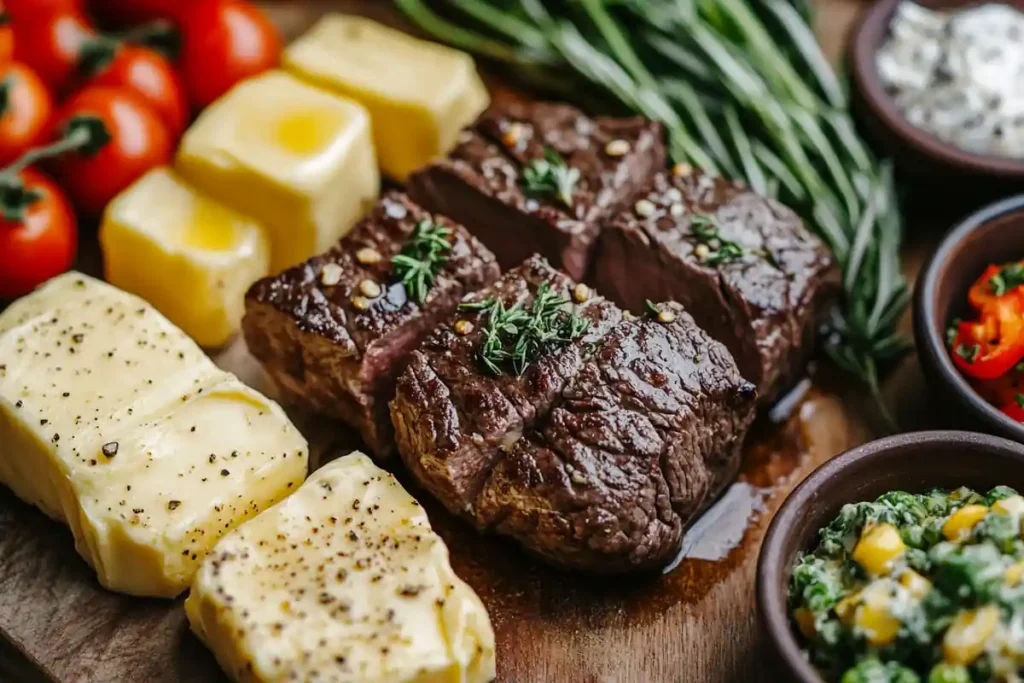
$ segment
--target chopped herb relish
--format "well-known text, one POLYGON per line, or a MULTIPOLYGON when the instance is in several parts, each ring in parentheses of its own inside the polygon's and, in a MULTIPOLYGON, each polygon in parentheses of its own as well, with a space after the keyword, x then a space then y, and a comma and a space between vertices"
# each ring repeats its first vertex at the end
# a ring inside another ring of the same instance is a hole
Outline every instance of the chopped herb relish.
POLYGON ((1024 671, 1024 548, 1021 518, 1024 513, 1024 499, 1011 488, 999 486, 984 495, 963 487, 951 492, 935 490, 919 495, 893 490, 874 501, 844 505, 837 517, 819 532, 819 546, 798 559, 790 581, 789 608, 796 629, 802 634, 811 659, 830 679, 846 683, 975 683, 983 681, 1020 681, 1024 671))

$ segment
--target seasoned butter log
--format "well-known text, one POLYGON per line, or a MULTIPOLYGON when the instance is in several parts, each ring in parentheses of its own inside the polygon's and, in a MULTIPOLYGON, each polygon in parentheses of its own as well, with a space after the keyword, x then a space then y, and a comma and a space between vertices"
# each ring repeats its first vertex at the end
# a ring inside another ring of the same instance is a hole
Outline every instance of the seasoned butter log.
POLYGON ((446 546, 432 530, 425 512, 389 473, 375 467, 364 454, 354 453, 329 464, 317 472, 291 497, 238 528, 219 543, 203 564, 185 606, 193 631, 209 646, 232 679, 246 683, 273 683, 289 681, 330 681, 341 683, 485 683, 495 676, 495 642, 488 616, 477 595, 452 571, 446 546))
POLYGON ((493 282, 499 275, 495 257, 462 227, 441 216, 431 215, 396 191, 383 197, 366 219, 329 251, 287 271, 255 283, 247 294, 243 330, 250 351, 264 366, 288 401, 343 420, 358 429, 365 443, 377 457, 387 457, 394 448, 387 403, 393 395, 394 381, 415 345, 454 309, 465 294, 493 282))
POLYGON ((704 333, 677 303, 660 304, 657 311, 637 319, 533 257, 486 289, 470 296, 460 311, 419 346, 399 380, 391 410, 401 457, 420 482, 452 511, 479 527, 516 538, 529 550, 556 565, 596 573, 617 573, 661 567, 677 554, 683 531, 737 473, 740 447, 753 416, 756 392, 740 375, 727 349, 704 333))
POLYGON ((308 445, 277 405, 217 368, 190 339, 142 300, 82 274, 68 273, 12 305, 0 317, 0 480, 20 497, 71 528, 78 553, 94 568, 102 585, 113 590, 143 596, 172 597, 186 589, 206 552, 231 528, 286 496, 304 481, 308 445))
POLYGON ((453 148, 460 129, 473 121, 487 107, 489 96, 470 55, 435 43, 427 42, 361 17, 336 14, 327 16, 285 50, 282 61, 286 69, 322 87, 358 101, 370 112, 375 144, 382 171, 396 180, 404 181, 408 175, 453 148))

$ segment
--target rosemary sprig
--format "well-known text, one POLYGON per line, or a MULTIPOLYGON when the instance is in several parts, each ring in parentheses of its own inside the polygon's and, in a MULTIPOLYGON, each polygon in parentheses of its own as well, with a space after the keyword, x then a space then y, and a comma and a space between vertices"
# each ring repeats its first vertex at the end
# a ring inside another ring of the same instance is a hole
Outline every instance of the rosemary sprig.
POLYGON ((997 296, 1001 296, 1013 289, 1024 284, 1024 264, 1020 263, 1011 263, 1002 267, 999 272, 992 276, 989 281, 990 287, 993 293, 997 296))
POLYGON ((747 252, 741 245, 734 241, 728 240, 721 236, 720 227, 714 217, 706 214, 695 214, 691 217, 690 226, 700 245, 704 245, 708 250, 698 250, 698 257, 703 262, 713 266, 733 261, 744 256, 747 252))
POLYGON ((422 220, 416 225, 410 238, 399 253, 392 258, 392 266, 394 275, 404 286, 409 296, 418 303, 423 303, 434 282, 436 275, 447 258, 451 245, 447 238, 452 234, 452 230, 440 226, 429 220, 422 220))
POLYGON ((589 321, 565 309, 570 302, 552 289, 549 283, 545 282, 539 286, 529 310, 525 309, 518 303, 507 309, 500 299, 490 298, 483 301, 460 304, 460 309, 490 312, 484 329, 484 337, 476 356, 484 368, 492 375, 498 375, 506 368, 510 368, 517 376, 521 376, 531 364, 543 354, 565 346, 583 334, 589 327, 589 321))
POLYGON ((580 178, 580 170, 568 166, 563 158, 552 148, 546 146, 543 159, 534 159, 523 169, 524 193, 536 197, 553 197, 562 203, 568 208, 572 208, 572 197, 574 189, 580 178))

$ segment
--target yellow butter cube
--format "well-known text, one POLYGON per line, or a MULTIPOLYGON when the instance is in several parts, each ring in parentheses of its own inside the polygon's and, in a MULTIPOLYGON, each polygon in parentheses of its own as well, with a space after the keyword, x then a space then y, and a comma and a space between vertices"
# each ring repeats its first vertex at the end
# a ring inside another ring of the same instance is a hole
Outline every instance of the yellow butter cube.
POLYGON ((283 59, 285 68, 323 87, 353 98, 363 104, 370 112, 380 165, 385 174, 401 181, 433 159, 446 153, 455 145, 460 130, 474 120, 489 104, 489 96, 468 54, 434 43, 426 42, 364 18, 337 14, 327 16, 286 50, 283 59))
POLYGON ((70 526, 77 552, 95 569, 100 584, 112 590, 143 596, 174 597, 186 589, 207 551, 233 527, 295 491, 306 475, 307 444, 279 406, 218 368, 193 341, 140 298, 83 275, 68 272, 0 313, 0 482, 56 520, 70 526))
POLYGON ((175 168, 197 188, 262 223, 267 228, 272 246, 271 269, 276 272, 326 250, 350 229, 376 199, 380 182, 372 141, 369 116, 364 108, 355 102, 314 87, 282 71, 274 70, 241 83, 204 111, 181 140, 175 168))
POLYGON ((99 235, 103 249, 107 280, 118 287, 143 297, 202 346, 221 346, 238 330, 244 310, 244 293, 252 283, 269 272, 270 248, 264 229, 253 220, 198 192, 167 167, 159 167, 147 173, 108 205, 99 235))

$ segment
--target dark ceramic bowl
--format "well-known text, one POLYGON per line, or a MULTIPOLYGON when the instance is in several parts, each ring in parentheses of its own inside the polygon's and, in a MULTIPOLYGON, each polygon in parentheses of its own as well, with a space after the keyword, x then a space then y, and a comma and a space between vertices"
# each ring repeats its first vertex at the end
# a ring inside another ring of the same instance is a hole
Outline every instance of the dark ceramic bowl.
MULTIPOLYGON (((890 23, 899 0, 879 0, 865 9, 854 29, 849 44, 849 65, 851 72, 853 103, 856 115, 881 156, 893 158, 901 172, 910 179, 943 183, 942 198, 946 200, 985 197, 991 198, 1019 191, 1024 181, 1024 160, 982 155, 966 152, 908 123, 887 92, 878 73, 875 62, 876 53, 887 37, 890 23)), ((919 0, 920 4, 933 9, 952 9, 973 4, 980 4, 980 0, 919 0)))
POLYGON ((932 488, 952 489, 962 485, 984 491, 1003 484, 1024 491, 1024 446, 998 437, 966 432, 937 431, 903 434, 872 442, 839 455, 812 472, 792 493, 780 508, 768 530, 758 560, 756 593, 759 617, 767 643, 777 657, 778 662, 791 679, 805 683, 822 683, 823 677, 807 660, 788 618, 786 596, 790 574, 799 552, 811 550, 818 540, 818 531, 837 515, 844 504, 872 500, 881 494, 896 489, 919 493, 932 488))
POLYGON ((1024 194, 985 208, 970 216, 949 233, 920 273, 916 287, 913 316, 915 340, 920 361, 937 407, 954 423, 1024 442, 1024 425, 1013 421, 979 396, 956 368, 945 344, 945 331, 950 320, 957 316, 974 317, 967 304, 967 292, 988 266, 1024 258, 1024 194))

